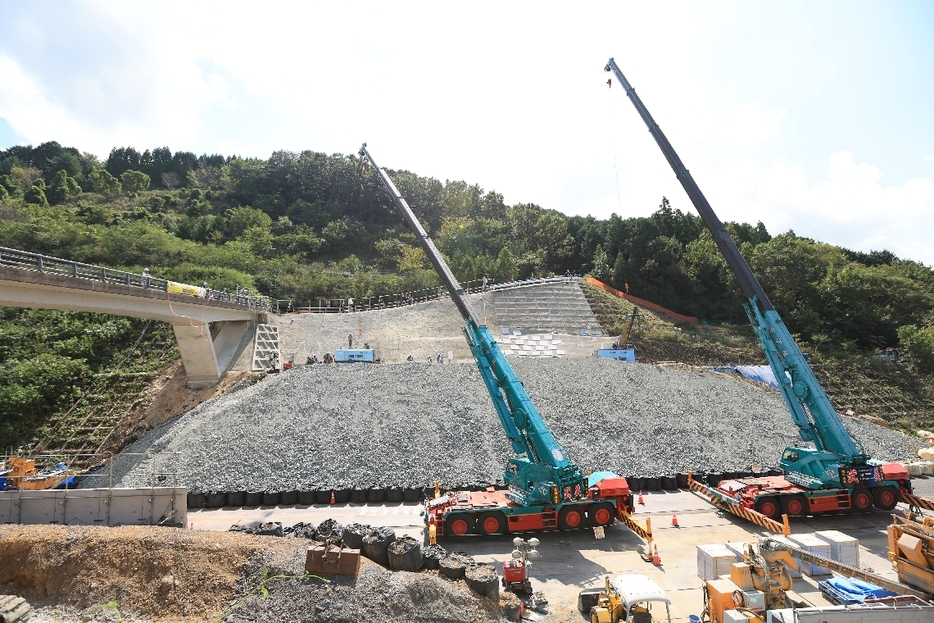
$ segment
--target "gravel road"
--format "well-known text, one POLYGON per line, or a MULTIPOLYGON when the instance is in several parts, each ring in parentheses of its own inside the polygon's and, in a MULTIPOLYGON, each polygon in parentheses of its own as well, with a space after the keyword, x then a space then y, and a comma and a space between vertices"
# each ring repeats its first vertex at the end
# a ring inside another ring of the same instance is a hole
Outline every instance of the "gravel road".
MULTIPOLYGON (((178 452, 179 483, 194 491, 284 491, 358 487, 423 487, 439 478, 446 488, 501 482, 505 462, 512 454, 477 369, 473 365, 406 363, 301 366, 203 404, 147 434, 115 461, 116 486, 148 486, 154 470, 149 459, 128 453, 178 452)), ((655 476, 689 471, 729 471, 747 469, 750 465, 775 466, 783 448, 799 439, 778 392, 724 375, 590 358, 514 360, 512 365, 559 442, 566 446, 571 459, 590 471, 609 469, 626 476, 655 476)), ((846 425, 872 456, 884 460, 912 459, 920 441, 866 422, 844 417, 846 425)), ((164 455, 158 473, 170 462, 164 455)))

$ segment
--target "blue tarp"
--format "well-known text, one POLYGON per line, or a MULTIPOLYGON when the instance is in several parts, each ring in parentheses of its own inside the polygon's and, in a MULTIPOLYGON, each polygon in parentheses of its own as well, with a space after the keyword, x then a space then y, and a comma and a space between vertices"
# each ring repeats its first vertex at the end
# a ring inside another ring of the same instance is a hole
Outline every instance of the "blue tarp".
POLYGON ((775 388, 778 388, 778 384, 770 366, 766 365, 758 366, 739 366, 717 367, 712 369, 719 372, 737 373, 741 375, 745 378, 765 383, 775 388))
POLYGON ((867 599, 870 599, 893 596, 897 594, 876 585, 853 578, 835 577, 818 583, 821 591, 832 600, 842 605, 861 603, 867 599))

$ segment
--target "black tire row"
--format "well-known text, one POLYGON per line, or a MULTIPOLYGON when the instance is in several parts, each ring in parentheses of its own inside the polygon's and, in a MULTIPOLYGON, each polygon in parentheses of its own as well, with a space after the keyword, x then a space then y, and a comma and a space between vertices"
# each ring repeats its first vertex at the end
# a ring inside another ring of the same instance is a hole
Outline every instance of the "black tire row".
POLYGON ((247 507, 272 506, 298 506, 356 503, 386 503, 419 502, 433 490, 417 488, 359 489, 333 489, 308 491, 258 492, 188 492, 187 497, 187 508, 247 507))
MULTIPOLYGON (((390 488, 359 488, 321 489, 309 491, 257 492, 189 492, 187 498, 187 508, 253 507, 266 506, 324 505, 332 503, 338 504, 355 503, 385 503, 418 502, 433 495, 433 488, 394 487, 390 488)), ((686 472, 674 475, 652 476, 645 477, 635 476, 626 476, 631 491, 636 495, 641 492, 673 491, 688 488, 686 472)), ((716 487, 723 480, 754 476, 752 471, 696 473, 693 479, 716 487)), ((780 475, 780 470, 762 470, 761 475, 780 475)), ((483 486, 457 488, 483 490, 483 486)))

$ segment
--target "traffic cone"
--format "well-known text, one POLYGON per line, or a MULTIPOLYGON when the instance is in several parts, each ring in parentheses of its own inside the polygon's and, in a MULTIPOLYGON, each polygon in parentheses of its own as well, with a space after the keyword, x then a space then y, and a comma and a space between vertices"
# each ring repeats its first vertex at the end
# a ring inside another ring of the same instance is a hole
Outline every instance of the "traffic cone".
POLYGON ((657 545, 654 546, 653 557, 653 565, 658 566, 662 563, 661 562, 658 552, 657 545))
POLYGON ((330 500, 330 504, 333 505, 336 503, 335 494, 334 490, 332 490, 331 493, 330 500))
POLYGON ((673 516, 671 522, 672 527, 680 528, 678 521, 676 512, 673 512, 673 516))
POLYGON ((644 505, 643 495, 641 490, 640 490, 637 502, 640 505, 644 505))

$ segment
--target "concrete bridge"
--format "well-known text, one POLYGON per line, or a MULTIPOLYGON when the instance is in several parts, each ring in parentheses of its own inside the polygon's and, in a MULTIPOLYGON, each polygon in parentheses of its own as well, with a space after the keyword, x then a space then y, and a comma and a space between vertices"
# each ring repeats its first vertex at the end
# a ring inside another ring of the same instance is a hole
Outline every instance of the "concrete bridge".
POLYGON ((0 306, 36 308, 92 312, 153 319, 170 323, 174 331, 187 375, 189 387, 196 388, 214 385, 251 342, 256 324, 266 322, 269 304, 267 299, 236 293, 216 292, 195 286, 171 282, 144 274, 131 273, 0 247, 0 306))

